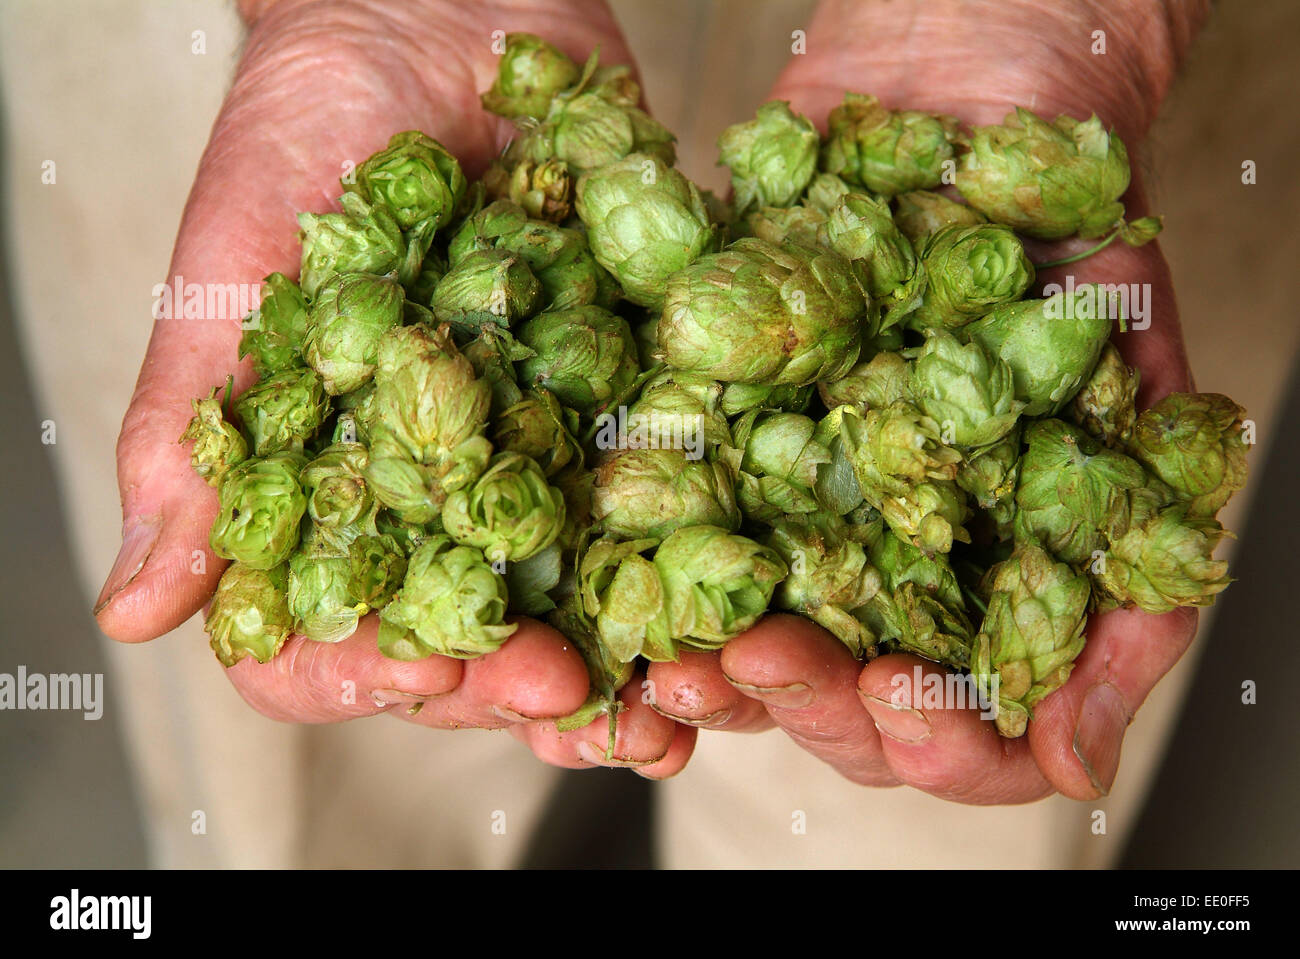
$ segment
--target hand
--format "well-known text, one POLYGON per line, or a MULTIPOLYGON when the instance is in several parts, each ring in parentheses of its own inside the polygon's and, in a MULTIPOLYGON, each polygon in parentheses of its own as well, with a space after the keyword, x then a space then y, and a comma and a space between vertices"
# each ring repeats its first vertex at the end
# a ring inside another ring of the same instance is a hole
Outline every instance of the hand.
MULTIPOLYGON (((455 3, 448 0, 246 0, 250 33, 235 79, 214 127, 183 216, 168 276, 192 284, 256 283, 274 270, 297 275, 296 212, 333 209, 344 162, 358 163, 404 129, 420 129, 439 139, 477 176, 509 136, 509 125, 481 109, 478 98, 496 75, 493 30, 538 32, 581 62, 598 43, 609 63, 631 60, 608 9, 596 0, 566 0, 562 3, 455 3)), ((256 380, 250 362, 236 363, 240 316, 157 320, 118 444, 118 477, 124 512, 124 545, 94 611, 104 632, 120 641, 141 643, 186 622, 209 599, 225 565, 208 548, 208 531, 217 509, 216 494, 190 469, 188 448, 176 442, 191 416, 190 402, 234 374, 236 394, 256 380), (197 554, 205 558, 202 572, 191 572, 197 554)), ((376 650, 374 615, 349 640, 327 645, 292 636, 279 656, 263 666, 247 658, 227 673, 247 702, 272 719, 297 722, 333 722, 385 712, 434 727, 517 728, 536 753, 560 764, 581 764, 580 741, 605 742, 601 725, 562 737, 529 724, 534 719, 566 715, 584 703, 588 689, 587 671, 577 651, 555 630, 529 619, 497 653, 469 662, 435 656, 413 664, 388 660, 376 650), (344 696, 346 680, 357 695, 344 696)), ((695 734, 657 716, 637 699, 630 702, 616 755, 648 763, 647 775, 670 775, 689 757, 695 734)))
MULTIPOLYGON (((778 725, 797 743, 857 784, 881 786, 908 784, 942 798, 972 804, 1028 802, 1058 792, 1079 800, 1106 794, 1116 774, 1125 729, 1151 689, 1187 649, 1196 628, 1196 611, 1184 608, 1162 616, 1122 609, 1089 619, 1088 642, 1067 685, 1038 704, 1026 737, 1005 741, 973 710, 921 708, 919 690, 911 708, 893 708, 894 676, 946 671, 911 655, 886 655, 862 667, 832 635, 800 617, 774 614, 715 654, 687 654, 679 664, 653 664, 648 672, 658 710, 680 721, 718 729, 753 731, 778 725)), ((779 79, 771 98, 791 100, 793 108, 821 124, 848 89, 877 94, 885 105, 953 114, 969 124, 997 123, 1018 103, 1050 118, 1061 112, 1084 118, 1094 111, 1117 130, 1134 157, 1175 72, 1176 62, 1206 12, 1203 4, 1186 4, 1167 11, 1156 3, 958 3, 936 0, 886 3, 827 2, 822 3, 808 32, 807 55, 796 57, 779 79), (1105 30, 1109 52, 1092 54, 1093 30, 1105 30)), ((1151 328, 1117 335, 1117 346, 1143 377, 1139 405, 1146 406, 1172 391, 1192 388, 1168 268, 1155 243, 1136 249, 1117 244, 1082 262, 1043 272, 1042 282, 1062 281, 1068 271, 1082 282, 1149 284, 1151 328)), ((1096 242, 1073 241, 1029 251, 1039 261, 1072 254, 1096 242)), ((1138 170, 1125 201, 1131 219, 1147 213, 1138 170)))

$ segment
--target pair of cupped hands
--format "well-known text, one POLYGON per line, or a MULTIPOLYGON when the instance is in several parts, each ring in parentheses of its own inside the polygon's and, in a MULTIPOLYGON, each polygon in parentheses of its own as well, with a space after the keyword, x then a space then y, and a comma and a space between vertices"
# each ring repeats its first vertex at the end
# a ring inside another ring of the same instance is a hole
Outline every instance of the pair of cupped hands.
MULTIPOLYGON (((376 649, 376 616, 367 616, 353 637, 333 645, 292 637, 272 662, 242 661, 227 674, 247 703, 276 721, 326 723, 384 714, 433 728, 505 728, 544 761, 564 767, 629 766, 648 779, 668 778, 687 766, 700 729, 752 733, 774 727, 854 783, 872 786, 910 785, 948 800, 977 804, 1027 802, 1058 792, 1080 800, 1104 795, 1115 777, 1126 727, 1150 690, 1184 652, 1194 635, 1196 612, 1182 609, 1160 616, 1122 609, 1089 619, 1087 646, 1066 686, 1039 704, 1026 737, 1008 742, 973 709, 931 709, 898 698, 895 676, 943 669, 910 655, 885 655, 863 666, 831 635, 799 616, 772 614, 717 653, 684 652, 679 663, 653 664, 624 688, 612 760, 606 760, 607 722, 561 734, 552 721, 579 708, 588 694, 588 673, 576 647, 544 623, 526 619, 498 652, 468 662, 436 656, 414 663, 386 659, 376 649)), ((494 31, 536 33, 581 63, 598 44, 603 63, 633 62, 612 15, 600 0, 513 3, 434 0, 245 0, 248 41, 185 207, 169 273, 202 284, 254 283, 273 271, 297 275, 296 212, 332 209, 346 161, 359 162, 400 130, 419 129, 439 139, 477 176, 512 134, 509 124, 481 109, 478 98, 495 76, 494 31)), ((793 56, 770 93, 821 125, 846 90, 875 93, 885 105, 953 114, 969 124, 998 122, 1018 103, 1045 115, 1099 113, 1135 154, 1194 26, 1174 21, 1155 4, 1110 2, 1051 5, 904 0, 891 3, 823 2, 807 26, 805 53, 793 56), (1101 57, 1090 51, 1093 29, 1107 29, 1110 51, 1101 57)), ((123 546, 95 610, 103 631, 124 643, 150 640, 175 628, 204 607, 224 565, 209 553, 205 572, 193 573, 195 551, 206 551, 217 498, 189 466, 189 448, 176 442, 191 416, 190 402, 234 374, 236 395, 255 380, 250 363, 237 361, 238 318, 157 320, 118 443, 118 476, 124 511, 123 546)), ((1150 329, 1117 334, 1117 345, 1142 376, 1141 405, 1191 386, 1167 267, 1154 243, 1136 250, 1118 243, 1072 268, 1077 282, 1150 283, 1153 307, 1150 329)), ((1146 213, 1137 169, 1126 201, 1132 218, 1146 213)), ((1085 244, 1064 243, 1050 251, 1062 256, 1085 244)))

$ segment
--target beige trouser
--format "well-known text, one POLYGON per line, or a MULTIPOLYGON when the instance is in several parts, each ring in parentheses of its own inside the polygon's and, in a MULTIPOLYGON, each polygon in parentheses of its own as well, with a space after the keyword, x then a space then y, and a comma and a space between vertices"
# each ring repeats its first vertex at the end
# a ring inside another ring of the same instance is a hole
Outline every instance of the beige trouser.
MULTIPOLYGON (((73 592, 89 607, 118 547, 119 516, 114 477, 114 441, 148 337, 151 287, 162 278, 191 177, 233 66, 242 31, 230 4, 213 0, 180 4, 151 0, 92 3, 10 2, 0 8, 0 51, 8 145, 9 238, 21 337, 37 389, 38 410, 58 423, 57 468, 81 576, 73 592), (56 162, 57 182, 46 186, 40 175, 44 160, 56 162), (204 30, 206 54, 192 53, 194 30, 204 30)), ((557 775, 502 732, 434 732, 385 718, 323 727, 272 724, 245 706, 221 674, 196 617, 172 634, 140 647, 111 646, 110 702, 123 716, 157 866, 506 866, 517 858, 557 775), (194 831, 199 810, 206 829, 194 831)), ((831 865, 1026 867, 1108 863, 1121 851, 1189 671, 1186 661, 1154 694, 1132 727, 1117 788, 1105 802, 1076 803, 1057 798, 1025 807, 969 808, 938 801, 911 789, 870 790, 848 784, 775 731, 751 737, 704 732, 688 770, 660 787, 659 851, 668 866, 831 865), (1105 833, 1097 834, 1095 810, 1106 811, 1105 833)), ((642 51, 648 85, 671 76, 641 36, 654 19, 631 3, 619 3, 633 47, 642 51)), ((726 123, 740 118, 763 95, 757 87, 729 94, 742 106, 726 123)), ((665 123, 678 130, 671 92, 655 96, 665 123)), ((709 25, 695 43, 727 42, 723 27, 709 25)), ((705 147, 683 143, 684 158, 708 154, 705 147)), ((717 177, 702 164, 689 173, 717 177)))

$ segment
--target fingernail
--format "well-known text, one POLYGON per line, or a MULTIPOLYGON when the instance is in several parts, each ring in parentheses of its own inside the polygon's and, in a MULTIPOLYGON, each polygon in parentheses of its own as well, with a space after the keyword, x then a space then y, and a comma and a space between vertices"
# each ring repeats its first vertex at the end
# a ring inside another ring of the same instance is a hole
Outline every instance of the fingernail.
POLYGON ((1103 795, 1108 794, 1118 769, 1124 733, 1130 720, 1130 714, 1122 694, 1117 688, 1109 683, 1099 683, 1091 688, 1085 697, 1073 740, 1073 748, 1095 788, 1103 795))
POLYGON ((389 688, 371 690, 371 699, 377 706, 384 707, 395 705, 401 703, 423 703, 440 693, 430 693, 424 694, 407 692, 389 688))
POLYGON ((933 728, 924 713, 912 707, 893 703, 889 700, 869 695, 862 695, 862 699, 878 731, 894 740, 907 744, 918 744, 927 741, 933 733, 933 728))
POLYGON ((122 589, 128 585, 142 569, 159 537, 162 526, 162 515, 139 517, 130 520, 124 527, 122 545, 93 609, 93 615, 98 615, 122 589))
POLYGON ((510 722, 529 723, 552 721, 563 717, 560 716, 529 716, 505 706, 493 706, 490 711, 500 719, 510 722))
POLYGON ((604 750, 587 741, 578 743, 577 751, 579 756, 585 761, 594 765, 628 767, 648 766, 660 761, 664 757, 661 756, 646 760, 635 760, 621 759, 616 756, 611 759, 606 759, 604 750))
POLYGON ((700 718, 685 717, 664 710, 652 703, 651 708, 659 714, 675 722, 702 728, 712 728, 723 725, 730 719, 733 713, 732 708, 726 707, 700 718))
POLYGON ((807 683, 797 682, 785 686, 765 687, 742 683, 727 677, 734 686, 762 700, 765 704, 783 708, 804 708, 812 704, 814 695, 812 688, 807 683))

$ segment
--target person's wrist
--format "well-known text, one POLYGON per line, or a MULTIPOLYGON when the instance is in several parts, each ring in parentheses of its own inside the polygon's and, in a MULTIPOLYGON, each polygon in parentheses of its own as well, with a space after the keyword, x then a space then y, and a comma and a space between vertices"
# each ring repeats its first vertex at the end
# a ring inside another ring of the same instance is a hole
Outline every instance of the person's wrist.
POLYGON ((819 125, 847 89, 877 94, 886 105, 950 113, 971 124, 997 123, 1017 103, 1049 117, 1062 113, 1085 117, 1094 111, 1127 142, 1138 142, 1147 130, 1208 7, 1201 0, 1168 5, 1152 0, 1093 0, 1049 5, 1022 0, 895 0, 889 3, 823 0, 808 28, 807 54, 793 58, 778 83, 779 96, 789 97, 819 125))

